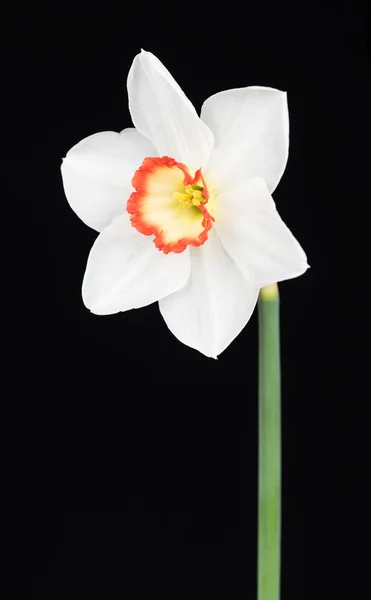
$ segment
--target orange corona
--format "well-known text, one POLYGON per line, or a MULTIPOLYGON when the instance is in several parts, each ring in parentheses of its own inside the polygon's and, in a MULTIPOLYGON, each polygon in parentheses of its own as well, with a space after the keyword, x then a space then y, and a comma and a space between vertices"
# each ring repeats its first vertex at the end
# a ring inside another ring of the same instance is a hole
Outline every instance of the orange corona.
POLYGON ((208 238, 208 232, 211 228, 214 219, 208 211, 209 192, 200 168, 193 177, 187 166, 167 156, 161 157, 147 157, 134 175, 132 184, 136 191, 132 193, 127 203, 127 210, 131 215, 130 219, 133 226, 141 233, 145 235, 154 235, 154 245, 166 254, 170 252, 179 253, 183 252, 187 246, 202 246, 208 238))

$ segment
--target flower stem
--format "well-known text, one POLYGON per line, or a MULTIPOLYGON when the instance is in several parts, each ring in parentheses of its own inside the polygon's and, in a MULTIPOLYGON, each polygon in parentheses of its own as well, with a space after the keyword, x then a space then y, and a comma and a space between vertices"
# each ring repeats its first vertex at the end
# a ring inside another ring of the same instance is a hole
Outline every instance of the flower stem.
POLYGON ((258 529, 258 600, 280 600, 280 564, 281 520, 281 436, 280 359, 279 296, 277 284, 272 284, 261 289, 258 302, 259 312, 259 462, 258 529))

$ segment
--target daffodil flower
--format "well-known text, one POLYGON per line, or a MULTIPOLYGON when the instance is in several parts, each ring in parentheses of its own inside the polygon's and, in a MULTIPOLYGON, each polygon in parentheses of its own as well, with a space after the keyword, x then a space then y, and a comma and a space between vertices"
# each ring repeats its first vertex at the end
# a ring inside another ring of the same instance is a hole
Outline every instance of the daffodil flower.
POLYGON ((150 52, 143 51, 135 57, 128 76, 129 108, 134 126, 119 133, 110 131, 94 134, 81 141, 67 153, 61 168, 65 194, 73 210, 87 225, 100 232, 90 252, 82 286, 83 301, 93 314, 104 315, 141 307, 159 300, 160 311, 168 327, 180 341, 209 357, 217 357, 239 334, 250 318, 256 304, 260 288, 271 283, 296 277, 305 272, 308 266, 304 251, 279 216, 271 195, 283 174, 288 157, 289 127, 286 93, 274 89, 255 86, 218 92, 203 103, 200 116, 164 65, 150 52))

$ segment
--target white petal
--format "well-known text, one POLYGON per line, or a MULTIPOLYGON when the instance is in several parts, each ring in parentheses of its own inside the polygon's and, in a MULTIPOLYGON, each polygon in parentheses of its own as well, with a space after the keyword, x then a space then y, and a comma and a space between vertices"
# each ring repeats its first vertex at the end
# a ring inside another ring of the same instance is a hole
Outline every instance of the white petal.
POLYGON ((296 277, 304 273, 308 267, 305 253, 291 232, 281 219, 277 211, 273 200, 264 181, 258 177, 219 195, 215 200, 215 227, 225 248, 247 278, 259 288, 271 283, 296 277))
POLYGON ((130 225, 129 216, 125 214, 115 218, 111 224, 103 230, 94 243, 88 259, 82 290, 83 300, 85 304, 93 313, 102 315, 115 313, 148 305, 184 286, 188 279, 190 271, 190 263, 188 251, 178 254, 171 253, 167 255, 155 248, 151 238, 140 233, 130 225))
POLYGON ((215 231, 211 230, 208 241, 199 248, 191 248, 191 274, 186 286, 179 291, 160 300, 159 305, 161 313, 172 333, 183 343, 198 350, 206 356, 216 358, 236 337, 244 327, 250 318, 255 306, 258 295, 257 287, 247 282, 232 260, 225 251, 215 231))
POLYGON ((133 128, 128 128, 119 133, 111 131, 103 132, 92 135, 82 140, 68 152, 61 166, 62 177, 65 192, 68 202, 79 217, 89 226, 99 231, 109 224, 115 216, 126 211, 126 203, 133 189, 131 183, 132 177, 146 156, 156 156, 156 150, 150 141, 133 128))
POLYGON ((154 143, 160 155, 167 155, 185 164, 195 171, 206 164, 213 146, 213 136, 209 128, 201 121, 192 104, 169 72, 159 60, 150 52, 143 51, 135 57, 128 76, 128 83, 129 107, 134 125, 137 129, 154 143))
POLYGON ((215 142, 215 148, 207 168, 207 177, 221 192, 252 177, 262 177, 266 182, 270 191, 274 191, 286 167, 289 143, 289 123, 286 93, 275 89, 254 86, 245 88, 228 90, 215 94, 206 100, 201 111, 201 118, 213 131, 215 142))

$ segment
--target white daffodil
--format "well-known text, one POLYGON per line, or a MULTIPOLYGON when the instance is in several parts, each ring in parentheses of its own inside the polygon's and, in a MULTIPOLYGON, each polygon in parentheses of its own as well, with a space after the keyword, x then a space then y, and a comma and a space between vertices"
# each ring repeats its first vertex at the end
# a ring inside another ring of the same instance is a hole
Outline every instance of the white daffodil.
POLYGON ((256 86, 223 91, 208 98, 203 105, 200 117, 170 73, 152 53, 143 51, 135 57, 128 76, 129 108, 134 126, 119 133, 108 131, 92 135, 75 145, 67 154, 61 168, 65 193, 72 208, 85 223, 100 232, 90 252, 82 287, 83 302, 94 314, 103 315, 145 306, 157 300, 166 325, 180 341, 208 356, 216 358, 239 334, 250 318, 257 301, 259 289, 267 284, 296 277, 305 272, 308 267, 304 251, 280 218, 271 195, 283 174, 288 157, 289 127, 286 92, 256 86))

